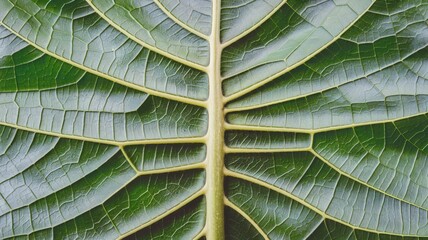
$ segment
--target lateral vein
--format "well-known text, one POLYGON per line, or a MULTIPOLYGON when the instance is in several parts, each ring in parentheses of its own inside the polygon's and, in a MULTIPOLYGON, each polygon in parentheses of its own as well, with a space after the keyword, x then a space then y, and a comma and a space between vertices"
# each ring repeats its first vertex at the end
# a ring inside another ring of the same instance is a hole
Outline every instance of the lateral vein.
POLYGON ((353 229, 380 234, 391 235, 396 236, 417 237, 419 236, 413 235, 405 235, 394 233, 379 231, 371 229, 368 229, 352 225, 348 223, 329 215, 308 203, 304 200, 284 190, 257 179, 235 172, 225 169, 225 175, 227 176, 236 178, 247 181, 252 183, 266 188, 276 192, 285 196, 301 204, 320 215, 325 219, 329 219, 336 222, 349 227, 353 229))
POLYGON ((189 104, 202 107, 206 107, 207 104, 206 101, 189 98, 155 90, 128 82, 97 71, 96 70, 77 63, 68 59, 62 57, 52 52, 45 49, 30 41, 14 30, 8 26, 0 22, 0 25, 4 27, 24 41, 33 47, 42 52, 48 55, 66 63, 83 70, 87 72, 98 76, 116 83, 120 85, 144 92, 149 94, 167 99, 189 104))
POLYGON ((144 42, 138 38, 130 34, 119 25, 114 22, 111 20, 92 3, 92 0, 86 0, 86 1, 94 10, 101 17, 112 26, 120 32, 135 42, 148 49, 152 51, 162 55, 177 62, 181 63, 192 68, 205 72, 207 72, 207 67, 176 56, 172 54, 159 49, 144 42))

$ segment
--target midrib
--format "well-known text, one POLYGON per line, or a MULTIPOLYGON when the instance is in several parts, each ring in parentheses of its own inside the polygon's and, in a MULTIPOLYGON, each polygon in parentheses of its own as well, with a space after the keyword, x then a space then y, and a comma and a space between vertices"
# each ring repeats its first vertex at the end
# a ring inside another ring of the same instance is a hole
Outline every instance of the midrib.
POLYGON ((220 43, 220 0, 214 0, 212 11, 212 28, 209 40, 210 48, 210 63, 208 67, 209 85, 209 90, 208 109, 209 119, 207 137, 207 163, 206 167, 207 177, 206 191, 207 205, 206 236, 208 240, 219 240, 224 239, 224 191, 223 187, 224 175, 223 169, 224 165, 224 114, 223 110, 224 106, 221 84, 220 68, 221 64, 221 53, 222 49, 220 43))

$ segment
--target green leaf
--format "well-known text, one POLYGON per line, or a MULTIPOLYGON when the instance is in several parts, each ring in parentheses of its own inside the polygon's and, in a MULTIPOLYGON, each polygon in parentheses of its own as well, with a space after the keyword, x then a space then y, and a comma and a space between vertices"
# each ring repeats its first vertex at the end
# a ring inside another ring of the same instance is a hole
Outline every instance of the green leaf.
POLYGON ((0 2, 0 239, 343 239, 428 239, 428 2, 424 0, 171 0, 114 0, 5 0, 0 2))

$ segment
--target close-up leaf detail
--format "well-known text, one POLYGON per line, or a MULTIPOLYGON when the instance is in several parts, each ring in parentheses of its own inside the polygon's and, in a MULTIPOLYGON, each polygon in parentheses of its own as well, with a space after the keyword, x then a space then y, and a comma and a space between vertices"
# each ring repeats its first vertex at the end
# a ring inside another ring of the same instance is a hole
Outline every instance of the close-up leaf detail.
POLYGON ((244 239, 327 239, 379 240, 384 239, 428 239, 428 0, 0 0, 0 239, 244 239))

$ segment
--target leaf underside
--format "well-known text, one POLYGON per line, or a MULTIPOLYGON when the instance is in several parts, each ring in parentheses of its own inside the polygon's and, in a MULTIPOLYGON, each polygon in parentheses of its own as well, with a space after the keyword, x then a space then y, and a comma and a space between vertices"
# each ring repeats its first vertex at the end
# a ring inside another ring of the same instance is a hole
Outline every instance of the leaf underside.
POLYGON ((139 0, 2 0, 0 4, 0 239, 210 239, 214 237, 229 239, 428 239, 428 0, 139 0), (221 208, 211 204, 213 194, 221 194, 221 208), (213 175, 220 176, 221 182, 211 182, 213 175), (211 229, 224 229, 217 234, 211 229))

